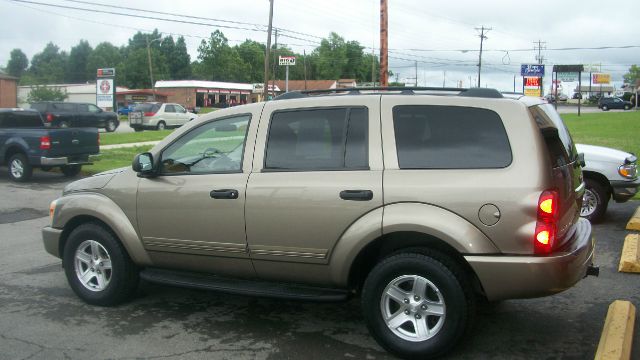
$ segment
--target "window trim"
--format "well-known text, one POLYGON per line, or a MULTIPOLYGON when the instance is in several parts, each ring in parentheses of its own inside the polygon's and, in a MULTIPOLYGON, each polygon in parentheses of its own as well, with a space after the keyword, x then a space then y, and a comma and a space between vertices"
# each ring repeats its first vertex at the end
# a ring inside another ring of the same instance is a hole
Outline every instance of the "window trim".
POLYGON ((195 130, 214 122, 226 120, 233 118, 246 116, 250 117, 247 123, 247 127, 241 155, 240 170, 235 170, 217 171, 193 173, 184 172, 176 173, 162 173, 158 167, 157 176, 186 176, 184 175, 193 176, 201 175, 222 174, 229 174, 244 173, 244 169, 245 155, 247 143, 247 138, 249 134, 249 131, 253 117, 253 113, 240 113, 212 119, 195 126, 182 134, 158 151, 158 156, 155 161, 157 167, 162 161, 162 157, 166 149, 195 130))
POLYGON ((423 170, 427 171, 434 170, 448 170, 452 171, 463 170, 497 170, 509 168, 513 163, 513 150, 508 133, 502 118, 495 110, 477 106, 455 105, 418 104, 402 104, 400 105, 394 105, 391 110, 392 116, 393 137, 395 144, 396 159, 399 170, 423 170), (510 159, 508 163, 504 166, 480 167, 458 167, 454 168, 448 167, 402 167, 400 164, 400 160, 395 125, 395 118, 394 114, 397 107, 407 107, 409 106, 414 107, 438 107, 461 108, 477 109, 489 111, 495 114, 500 121, 500 125, 504 132, 509 151, 510 159))
POLYGON ((292 108, 273 111, 269 118, 268 128, 264 144, 262 167, 260 171, 264 173, 287 172, 311 172, 334 171, 359 171, 370 170, 369 161, 369 108, 364 105, 339 105, 337 106, 320 106, 312 107, 292 108), (273 119, 276 114, 292 112, 320 110, 331 110, 333 109, 345 109, 346 113, 345 117, 346 123, 344 127, 347 131, 343 144, 343 166, 339 168, 328 167, 324 168, 306 169, 284 169, 270 168, 266 166, 268 148, 273 119), (360 167, 346 168, 346 147, 348 131, 350 124, 351 109, 364 109, 367 116, 366 122, 365 137, 364 141, 365 145, 366 160, 367 166, 360 167))

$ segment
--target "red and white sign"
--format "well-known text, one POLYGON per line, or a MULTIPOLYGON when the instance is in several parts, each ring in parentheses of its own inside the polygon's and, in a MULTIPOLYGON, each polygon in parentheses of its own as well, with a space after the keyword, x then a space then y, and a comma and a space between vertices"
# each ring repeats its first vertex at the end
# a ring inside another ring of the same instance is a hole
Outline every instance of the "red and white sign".
POLYGON ((279 65, 282 66, 291 66, 295 65, 296 61, 296 57, 294 56, 279 56, 279 65))
POLYGON ((103 108, 112 108, 114 101, 114 79, 98 79, 96 85, 96 106, 103 108))

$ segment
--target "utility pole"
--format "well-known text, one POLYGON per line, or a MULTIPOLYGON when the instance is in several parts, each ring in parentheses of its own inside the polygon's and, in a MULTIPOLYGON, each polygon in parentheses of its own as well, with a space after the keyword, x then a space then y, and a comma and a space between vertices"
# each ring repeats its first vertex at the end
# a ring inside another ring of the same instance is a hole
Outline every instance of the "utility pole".
POLYGON ((372 47, 372 52, 371 57, 372 61, 371 72, 371 78, 372 86, 375 87, 375 50, 373 46, 372 47))
POLYGON ((443 70, 443 86, 441 87, 445 88, 446 86, 445 87, 446 81, 446 70, 443 70))
POLYGON ((418 64, 416 60, 415 63, 415 87, 418 87, 418 64))
POLYGON ((160 41, 161 39, 162 38, 155 39, 150 42, 149 39, 149 35, 148 35, 144 38, 146 38, 147 51, 148 57, 148 61, 150 77, 151 85, 152 90, 153 100, 156 101, 155 86, 155 84, 153 78, 152 66, 151 57, 150 44, 154 41, 160 41))
POLYGON ((307 90, 307 73, 306 56, 306 51, 307 50, 303 49, 303 62, 304 70, 303 68, 304 74, 304 78, 305 90, 307 90))
POLYGON ((478 78, 477 87, 481 87, 481 73, 482 59, 483 43, 484 39, 488 39, 485 35, 485 31, 487 32, 493 29, 491 28, 486 28, 483 26, 480 28, 474 28, 479 31, 481 31, 480 32, 479 36, 481 41, 480 44, 479 58, 478 69, 478 78))
POLYGON ((273 17, 273 8, 274 0, 269 0, 270 4, 269 18, 268 31, 268 36, 266 49, 265 53, 264 74, 264 83, 263 96, 265 102, 268 98, 268 92, 269 70, 269 65, 271 46, 272 21, 273 17))
POLYGON ((275 79, 277 75, 277 71, 278 67, 277 62, 278 64, 278 57, 277 53, 278 47, 277 49, 278 43, 278 30, 276 27, 275 32, 275 43, 274 47, 273 64, 273 71, 272 86, 272 90, 275 97, 275 79))
POLYGON ((388 11, 387 0, 380 0, 380 41, 381 45, 380 50, 380 82, 382 87, 388 87, 388 11))
MULTIPOLYGON (((547 48, 546 47, 546 42, 544 42, 540 40, 536 41, 538 42, 534 42, 534 50, 538 50, 538 55, 536 55, 535 59, 539 62, 537 63, 541 65, 543 64, 545 59, 543 55, 542 54, 542 50, 547 48)), ((543 77, 540 77, 539 84, 540 96, 544 96, 543 77)))

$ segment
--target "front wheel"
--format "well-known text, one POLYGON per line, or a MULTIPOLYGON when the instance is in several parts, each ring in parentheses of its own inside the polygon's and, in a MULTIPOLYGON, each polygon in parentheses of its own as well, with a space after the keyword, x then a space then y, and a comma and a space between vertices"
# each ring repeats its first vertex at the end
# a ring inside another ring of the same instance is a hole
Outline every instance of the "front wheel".
POLYGON ((18 182, 25 182, 29 180, 32 176, 33 168, 29 163, 27 158, 24 154, 18 153, 11 156, 8 163, 9 172, 9 176, 11 180, 18 182))
POLYGON ((145 129, 137 127, 135 129, 134 127, 134 132, 141 132, 145 129))
POLYGON ((605 188, 599 183, 591 179, 585 179, 585 191, 583 198, 582 206, 580 215, 594 223, 601 221, 605 213, 608 206, 608 194, 605 188))
POLYGON ((604 105, 600 108, 604 111, 608 111, 609 109, 607 105, 604 105))
POLYGON ((112 233, 97 223, 87 223, 79 226, 71 232, 64 249, 63 264, 67 279, 72 289, 81 299, 90 304, 104 306, 117 305, 132 296, 137 287, 138 281, 138 271, 121 244, 112 233))
POLYGON ((629 105, 625 105, 624 108, 624 110, 629 110, 631 107, 629 105))
POLYGON ((426 255, 415 253, 402 253, 389 257, 374 267, 364 283, 362 295, 362 308, 367 325, 374 338, 387 350, 405 358, 428 358, 440 356, 450 350, 462 336, 469 325, 474 311, 474 297, 466 280, 456 265, 439 254, 427 252, 426 255))
POLYGON ((108 120, 106 124, 105 130, 108 132, 113 132, 117 129, 117 125, 118 126, 114 120, 108 120))

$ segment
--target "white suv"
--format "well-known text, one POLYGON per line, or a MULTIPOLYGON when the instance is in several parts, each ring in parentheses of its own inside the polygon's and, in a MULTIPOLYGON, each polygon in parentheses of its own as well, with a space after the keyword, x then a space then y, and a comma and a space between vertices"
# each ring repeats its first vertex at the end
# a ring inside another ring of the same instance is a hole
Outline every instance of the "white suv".
POLYGON ((181 105, 173 103, 143 103, 136 106, 129 114, 129 121, 130 127, 137 131, 141 131, 144 129, 150 129, 163 130, 167 128, 179 127, 188 122, 198 117, 197 115, 189 112, 181 105))

